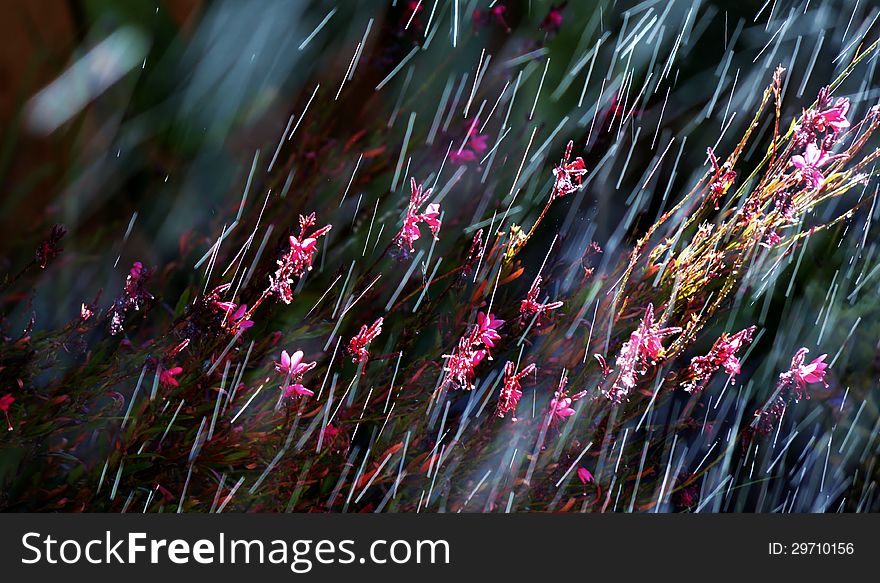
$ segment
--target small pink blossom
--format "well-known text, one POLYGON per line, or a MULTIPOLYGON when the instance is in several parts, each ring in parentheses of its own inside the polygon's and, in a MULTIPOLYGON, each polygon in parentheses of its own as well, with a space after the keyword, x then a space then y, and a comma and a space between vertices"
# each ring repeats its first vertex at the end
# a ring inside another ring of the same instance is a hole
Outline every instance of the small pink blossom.
POLYGON ((304 374, 311 370, 316 366, 317 362, 303 363, 304 352, 300 351, 296 351, 291 355, 284 349, 280 355, 280 360, 275 363, 275 369, 280 374, 285 375, 285 380, 281 387, 284 398, 300 396, 312 396, 313 392, 303 386, 300 382, 304 374))
POLYGON ((233 324, 233 328, 243 331, 248 329, 255 325, 253 321, 249 320, 246 316, 248 309, 248 304, 241 304, 231 318, 233 324))
POLYGON ((62 253, 64 250, 59 244, 67 232, 63 225, 55 224, 51 230, 49 236, 40 243, 36 251, 35 256, 36 261, 41 269, 45 269, 51 260, 62 253))
POLYGON ((160 374, 160 383, 165 386, 178 387, 179 383, 175 377, 183 371, 182 367, 176 366, 166 370, 162 370, 160 374))
POLYGON ((752 326, 732 335, 724 333, 715 341, 709 353, 704 356, 694 357, 691 362, 690 369, 695 379, 682 385, 685 391, 693 393, 703 389, 713 374, 720 366, 732 377, 740 373, 740 362, 735 354, 750 343, 756 326, 752 326))
POLYGON ((401 17, 401 24, 405 30, 410 26, 417 30, 422 29, 422 24, 417 16, 424 10, 423 1, 421 0, 411 0, 407 3, 407 7, 401 17))
POLYGON ((581 467, 577 471, 578 478, 585 487, 589 483, 593 482, 593 476, 587 468, 581 467))
POLYGON ((827 387, 824 378, 828 369, 828 364, 823 361, 828 357, 824 353, 807 364, 803 364, 809 349, 802 347, 795 354, 792 359, 789 370, 781 374, 778 379, 777 390, 781 395, 788 388, 793 388, 796 402, 802 399, 809 399, 810 395, 807 390, 807 385, 821 382, 827 387))
POLYGON ((442 223, 439 218, 440 210, 440 205, 436 203, 429 204, 426 208, 424 214, 419 211, 431 194, 431 189, 423 190, 421 185, 416 183, 415 179, 411 177, 411 194, 403 227, 396 237, 396 243, 402 249, 407 248, 411 253, 414 249, 412 244, 421 237, 419 224, 424 222, 428 227, 436 240, 442 223))
POLYGON ((223 323, 223 327, 243 331, 252 327, 254 322, 246 318, 248 306, 245 303, 240 306, 233 302, 227 301, 213 301, 212 305, 219 310, 224 313, 223 323))
POLYGON ((477 159, 479 155, 485 152, 488 148, 487 142, 488 136, 484 134, 477 134, 477 126, 479 126, 479 118, 474 118, 469 125, 465 141, 460 147, 450 152, 449 157, 450 161, 457 163, 469 162, 477 159))
POLYGON ((824 383, 824 378, 828 365, 827 363, 823 362, 827 356, 827 354, 822 354, 808 364, 799 366, 796 372, 797 377, 804 383, 807 384, 822 382, 824 383))
POLYGON ((473 383, 475 376, 475 368, 487 355, 486 351, 477 347, 470 335, 460 339, 456 350, 452 354, 442 355, 446 362, 444 369, 447 375, 444 383, 450 383, 461 389, 469 390, 473 389, 473 383))
POLYGON ((574 414, 575 410, 571 407, 572 403, 572 399, 568 397, 555 397, 551 400, 550 407, 554 419, 561 421, 574 414))
POLYGON ((828 369, 828 364, 823 361, 828 357, 824 353, 807 364, 803 364, 809 349, 802 347, 794 354, 788 370, 779 375, 776 389, 772 398, 764 407, 756 411, 755 418, 754 431, 759 434, 766 435, 772 431, 777 422, 781 419, 789 400, 793 396, 795 402, 810 398, 807 385, 821 382, 827 387, 824 378, 828 369))
POLYGON ((538 302, 538 298, 540 293, 540 285, 542 278, 538 275, 533 282, 525 300, 521 300, 520 313, 523 317, 531 317, 535 315, 540 316, 548 312, 562 307, 563 302, 559 301, 551 302, 546 304, 538 302))
POLYGON ((563 2, 558 5, 551 6, 548 12, 542 21, 540 27, 540 29, 552 35, 558 33, 563 23, 562 9, 566 6, 567 2, 563 2))
POLYGON ((7 393, 7 394, 0 398, 0 409, 4 414, 7 421, 8 431, 12 431, 13 427, 10 421, 8 412, 10 407, 15 402, 15 398, 13 397, 11 393, 7 393))
POLYGON ((795 155, 791 157, 791 162, 798 170, 802 178, 814 189, 818 189, 823 183, 825 179, 824 175, 819 169, 835 158, 826 151, 821 149, 811 142, 807 144, 805 152, 801 155, 795 155))
POLYGON ((816 117, 816 129, 823 132, 827 129, 834 133, 838 133, 850 127, 850 123, 846 116, 850 108, 850 102, 848 98, 838 98, 832 107, 818 113, 816 117))
POLYGON ((513 362, 508 361, 505 365, 504 370, 504 380, 502 388, 500 392, 496 412, 497 416, 502 418, 509 412, 513 412, 513 419, 516 420, 516 410, 518 403, 522 396, 521 382, 523 378, 533 373, 536 369, 535 363, 529 364, 517 373, 513 362))
POLYGON ((481 342, 486 346, 490 348, 494 347, 496 342, 501 339, 501 335, 497 331, 506 321, 497 319, 491 313, 487 315, 483 312, 479 312, 478 317, 479 337, 481 342))
POLYGON ((314 392, 306 388, 302 384, 296 383, 287 385, 283 390, 283 395, 285 398, 289 398, 297 396, 313 396, 314 392))
POLYGON ((850 101, 846 98, 838 98, 832 105, 832 98, 828 87, 824 87, 818 92, 817 105, 813 108, 804 111, 794 128, 793 143, 798 146, 804 146, 819 139, 826 147, 830 147, 851 124, 846 116, 850 108, 850 101), (822 133, 826 135, 820 137, 822 133))
POLYGON ((501 337, 497 330, 504 324, 503 320, 495 319, 493 315, 479 312, 477 325, 471 328, 468 334, 460 338, 456 350, 451 354, 442 355, 446 362, 444 370, 447 374, 444 384, 449 383, 466 390, 473 390, 473 381, 475 377, 475 367, 486 358, 490 356, 487 348, 492 348, 501 337))
POLYGON ((575 413, 572 404, 587 395, 587 391, 582 391, 574 395, 569 397, 567 393, 566 386, 568 382, 567 372, 564 371, 553 397, 550 402, 550 423, 555 424, 560 423, 575 413))
POLYGON ((124 286, 122 294, 116 298, 110 311, 111 319, 109 328, 112 335, 117 335, 123 331, 123 324, 126 314, 131 311, 140 311, 146 308, 148 302, 152 300, 153 296, 146 288, 146 284, 153 272, 145 267, 137 260, 131 267, 124 286))
POLYGON ((454 163, 458 164, 462 164, 468 162, 476 160, 476 155, 473 151, 469 149, 463 148, 464 149, 451 151, 449 155, 449 160, 454 163))
POLYGON ((319 238, 325 235, 333 228, 330 224, 310 233, 309 230, 316 224, 316 216, 314 212, 307 216, 300 215, 299 219, 300 227, 300 236, 289 235, 290 248, 277 262, 278 267, 274 275, 270 277, 270 284, 269 291, 275 294, 286 304, 290 304, 293 299, 293 289, 294 279, 311 270, 314 255, 317 250, 317 243, 319 238))
POLYGON ((714 174, 713 181, 709 186, 709 193, 711 198, 715 203, 715 210, 719 210, 718 203, 721 197, 725 194, 735 181, 737 176, 736 172, 731 169, 728 161, 720 166, 713 149, 710 146, 707 150, 707 154, 712 165, 714 174))
POLYGON ((234 302, 224 301, 214 301, 213 306, 223 312, 228 316, 230 315, 236 310, 237 306, 234 302))
POLYGON ((293 378, 299 377, 311 370, 316 366, 317 362, 305 363, 302 362, 304 356, 303 352, 298 350, 291 355, 285 350, 283 350, 279 361, 275 363, 276 371, 281 374, 289 375, 293 378))
POLYGON ((138 279, 143 275, 145 271, 143 265, 140 261, 135 261, 130 269, 129 276, 132 279, 138 279))
POLYGON ((677 497, 677 504, 683 508, 690 508, 697 502, 698 496, 697 489, 692 486, 688 486, 679 491, 677 497))
POLYGON ((348 351, 353 357, 353 362, 365 363, 369 358, 369 352, 367 348, 372 341, 382 332, 383 318, 379 317, 371 326, 362 325, 359 333, 350 340, 348 347, 348 351))
POLYGON ((479 229, 474 235, 467 257, 463 265, 462 273, 462 277, 466 278, 473 273, 473 270, 477 268, 481 263, 485 252, 485 244, 483 240, 483 229, 479 229))
POLYGON ((554 189, 551 198, 563 197, 572 192, 579 190, 583 185, 583 178, 587 172, 585 164, 581 157, 577 157, 573 161, 569 161, 574 145, 574 141, 569 141, 566 148, 564 156, 560 164, 554 168, 553 173, 555 177, 554 189))
MULTIPOLYGON (((480 134, 478 135, 474 135, 470 138, 469 143, 470 148, 476 153, 480 154, 484 152, 488 149, 487 140, 488 140, 488 136, 484 134, 480 134)), ((476 123, 480 120, 475 120, 476 123)))
POLYGON ((654 319, 653 305, 649 304, 646 309, 644 317, 636 330, 632 332, 628 341, 624 343, 616 360, 616 367, 620 371, 618 377, 610 389, 603 391, 608 399, 615 403, 621 403, 636 385, 638 376, 643 375, 663 354, 665 350, 661 342, 664 337, 682 331, 679 327, 661 327, 654 319))
POLYGON ((804 347, 798 350, 793 357, 788 371, 780 375, 778 385, 780 388, 792 385, 794 386, 796 400, 805 399, 809 399, 809 394, 807 391, 807 385, 820 382, 827 385, 824 380, 828 368, 828 364, 824 362, 828 354, 823 354, 816 358, 808 364, 804 363, 808 349, 804 347))

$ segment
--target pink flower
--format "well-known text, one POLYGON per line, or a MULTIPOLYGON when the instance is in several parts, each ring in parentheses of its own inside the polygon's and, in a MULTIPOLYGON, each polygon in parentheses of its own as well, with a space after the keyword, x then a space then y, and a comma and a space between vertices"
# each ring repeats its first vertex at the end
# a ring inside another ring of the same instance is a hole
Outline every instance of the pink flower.
POLYGON ((315 212, 307 216, 300 215, 299 219, 300 227, 300 236, 289 235, 290 250, 277 261, 278 267, 274 275, 270 277, 269 291, 276 294, 286 304, 290 304, 293 299, 293 290, 294 278, 299 278, 304 273, 311 270, 314 255, 317 250, 317 242, 319 238, 325 235, 332 229, 332 225, 327 225, 311 233, 307 233, 314 225, 316 221, 315 212))
POLYGON ((826 110, 819 112, 816 117, 816 130, 823 131, 829 129, 834 133, 838 133, 849 127, 850 123, 846 116, 850 107, 850 101, 846 98, 838 98, 832 107, 826 110))
POLYGON ((586 396, 587 391, 582 391, 570 397, 567 394, 566 386, 568 382, 567 372, 564 371, 553 397, 550 402, 550 424, 560 423, 575 413, 575 411, 572 407, 573 403, 586 396))
POLYGON ((816 358, 808 364, 802 364, 809 349, 801 348, 797 352, 793 358, 789 371, 795 383, 798 394, 796 398, 809 398, 809 394, 806 391, 806 385, 820 382, 826 385, 828 384, 823 381, 828 368, 828 364, 824 362, 828 354, 823 354, 816 358))
POLYGON ((484 360, 488 353, 486 350, 481 350, 471 350, 468 356, 468 363, 471 368, 474 368, 484 360))
POLYGON ((488 136, 481 134, 477 134, 477 126, 479 126, 479 118, 474 118, 469 125, 465 141, 460 147, 449 154, 450 161, 457 163, 462 163, 476 160, 478 156, 488 149, 487 142, 488 136))
POLYGON ((807 144, 805 152, 801 155, 794 155, 791 159, 792 164, 798 169, 802 178, 814 189, 818 189, 824 181, 825 177, 819 169, 833 159, 834 157, 824 150, 817 147, 813 142, 807 144))
POLYGON ((182 367, 173 367, 166 370, 162 370, 160 374, 160 383, 165 386, 179 387, 179 383, 174 377, 179 374, 183 371, 182 367))
POLYGON ((806 355, 809 351, 803 346, 795 354, 792 359, 789 370, 779 375, 777 390, 781 393, 788 387, 794 386, 795 394, 795 400, 808 399, 807 385, 820 382, 827 386, 824 380, 829 365, 824 361, 828 354, 823 354, 816 358, 808 364, 804 364, 806 355))
POLYGON ((488 136, 482 134, 474 135, 470 138, 469 145, 474 152, 478 154, 485 152, 488 148, 487 143, 488 136))
POLYGON ((133 279, 137 279, 141 277, 144 272, 143 264, 139 261, 135 261, 130 269, 129 277, 133 279))
POLYGON ((233 328, 243 331, 248 329, 254 325, 254 322, 246 318, 247 311, 248 307, 247 304, 242 304, 231 317, 231 321, 233 322, 233 328))
POLYGON ((475 367, 486 357, 486 350, 478 349, 471 336, 465 336, 460 339, 456 351, 442 357, 447 360, 444 369, 446 376, 443 384, 450 383, 461 389, 470 390, 474 388, 473 383, 475 376, 475 367))
POLYGON ((295 351, 292 356, 285 350, 283 350, 279 361, 275 363, 275 368, 278 373, 288 375, 292 378, 300 377, 307 372, 311 370, 316 366, 316 362, 306 363, 302 362, 304 355, 303 351, 295 351))
POLYGON ((323 434, 323 443, 328 447, 336 451, 343 451, 347 449, 349 444, 348 437, 343 430, 329 423, 324 427, 323 434))
POLYGON ((15 401, 15 398, 10 394, 12 393, 8 393, 0 398, 0 409, 5 415, 7 422, 8 427, 8 431, 12 431, 13 427, 9 419, 8 411, 11 406, 15 401))
POLYGON ((490 348, 494 347, 496 342, 501 339, 501 335, 497 331, 506 321, 497 319, 491 313, 487 315, 480 311, 478 315, 479 339, 484 345, 490 348))
POLYGON ((505 321, 494 318, 492 314, 487 315, 479 311, 477 325, 471 328, 468 334, 460 338, 456 350, 451 354, 442 355, 446 362, 444 370, 447 374, 444 384, 451 383, 462 389, 469 390, 473 389, 473 381, 475 377, 475 367, 489 355, 488 348, 492 348, 501 337, 497 330, 505 321))
POLYGON ((680 507, 689 508, 693 506, 697 501, 697 490, 692 486, 688 486, 679 491, 677 498, 677 502, 680 507))
POLYGON ((580 467, 577 471, 578 478, 585 487, 587 483, 593 482, 593 476, 590 471, 583 467, 580 467))
POLYGON ((302 362, 304 354, 302 351, 295 351, 292 356, 285 350, 283 350, 279 361, 275 363, 276 371, 286 377, 281 387, 284 399, 297 396, 312 396, 314 393, 310 390, 305 388, 300 382, 304 374, 311 370, 316 366, 316 362, 306 363, 302 362))
POLYGON ((537 314, 539 317, 547 312, 560 308, 564 303, 560 301, 552 302, 545 304, 538 302, 540 290, 541 277, 537 276, 533 282, 525 300, 521 300, 520 313, 523 317, 530 317, 537 314))
POLYGON ((313 396, 314 392, 306 388, 301 384, 297 383, 286 385, 286 387, 283 390, 283 396, 286 398, 297 396, 313 396))
POLYGON ((234 302, 228 302, 214 301, 213 306, 223 312, 228 316, 236 310, 237 306, 234 302))
POLYGON ((132 266, 126 279, 122 294, 116 298, 111 309, 110 334, 116 335, 123 331, 123 324, 126 313, 132 310, 137 311, 143 310, 148 302, 152 300, 153 296, 146 288, 146 284, 152 273, 151 270, 145 268, 141 262, 135 261, 132 266))
POLYGON ((396 237, 397 244, 402 250, 406 246, 411 253, 414 249, 412 244, 421 237, 419 224, 424 222, 428 227, 436 240, 442 223, 439 218, 440 210, 440 205, 436 203, 429 204, 426 208, 424 213, 419 213, 420 209, 432 193, 430 188, 423 192, 422 185, 417 185, 415 179, 411 177, 411 195, 403 227, 396 237))
POLYGON ((552 415, 554 420, 561 421, 575 413, 575 409, 571 408, 572 400, 571 398, 562 396, 562 397, 557 396, 552 399, 550 405, 552 415))
POLYGON ((793 143, 799 146, 803 146, 816 141, 818 133, 826 133, 820 141, 828 147, 834 143, 842 132, 851 125, 846 116, 850 107, 850 101, 845 98, 838 98, 832 106, 832 99, 828 86, 819 91, 816 107, 804 111, 794 128, 793 143))
POLYGON ((568 2, 563 2, 559 5, 551 6, 547 14, 540 25, 540 29, 550 34, 556 34, 560 29, 563 23, 562 10, 568 2))
POLYGON ((737 351, 752 342, 752 336, 755 330, 755 325, 731 335, 724 333, 715 341, 708 355, 692 358, 690 369, 695 379, 682 385, 684 390, 692 393, 703 389, 713 374, 719 367, 723 367, 730 376, 734 376, 740 373, 740 362, 736 356, 737 351))
POLYGON ((368 345, 382 332, 383 318, 379 317, 371 326, 363 325, 358 334, 351 339, 348 346, 348 352, 353 355, 353 361, 363 363, 369 359, 368 345))
POLYGON ((436 238, 442 223, 439 219, 440 211, 440 207, 439 203, 432 203, 427 206, 425 211, 422 215, 422 219, 428 226, 435 238, 436 238))
POLYGON ((642 341, 642 349, 645 359, 648 363, 652 364, 663 354, 665 349, 662 345, 662 338, 670 334, 682 331, 677 327, 659 328, 656 324, 646 325, 648 315, 643 323, 644 329, 641 337, 642 341))
POLYGON ((553 171, 555 178, 554 190, 550 198, 562 197, 581 188, 583 184, 583 177, 587 172, 585 164, 581 157, 577 157, 573 161, 569 161, 573 148, 574 142, 570 141, 567 145, 564 156, 559 166, 556 166, 553 171))
POLYGON ((646 309, 645 314, 638 328, 632 332, 629 340, 624 343, 616 360, 616 366, 620 372, 618 377, 610 389, 604 391, 607 398, 615 403, 620 403, 636 385, 637 377, 645 373, 648 367, 654 365, 658 359, 662 357, 665 350, 661 342, 664 337, 681 331, 680 327, 670 327, 660 328, 659 323, 654 321, 653 305, 649 304, 646 309))
POLYGON ((504 417, 509 411, 514 413, 513 419, 516 420, 516 410, 518 403, 522 396, 521 384, 521 380, 536 370, 535 364, 529 364, 518 373, 515 370, 515 364, 509 361, 505 364, 504 373, 504 382, 499 396, 496 413, 498 417, 504 417))
POLYGON ((822 354, 808 364, 799 366, 796 372, 796 374, 801 381, 808 384, 812 383, 825 382, 823 380, 827 370, 828 364, 823 362, 827 356, 827 354, 822 354))
POLYGON ((709 187, 709 193, 715 203, 715 210, 719 210, 718 201, 725 194, 735 181, 737 176, 736 172, 731 169, 728 162, 720 166, 713 150, 710 146, 707 150, 707 154, 712 165, 714 174, 713 180, 709 187))
POLYGON ((474 161, 476 158, 476 154, 471 150, 464 147, 461 151, 455 150, 450 152, 449 157, 450 161, 457 164, 474 161))
POLYGON ((254 322, 246 318, 248 307, 246 303, 239 306, 233 302, 225 301, 213 301, 212 305, 224 313, 223 324, 223 328, 229 328, 233 330, 246 330, 253 326, 254 322))
POLYGON ((828 366, 824 361, 827 355, 823 354, 807 364, 804 363, 808 349, 802 346, 793 357, 788 371, 784 372, 779 375, 775 393, 771 400, 762 408, 756 411, 755 416, 754 432, 765 436, 772 431, 775 425, 782 417, 789 399, 793 394, 795 402, 810 398, 806 385, 821 382, 827 387, 824 378, 827 372, 828 366))

